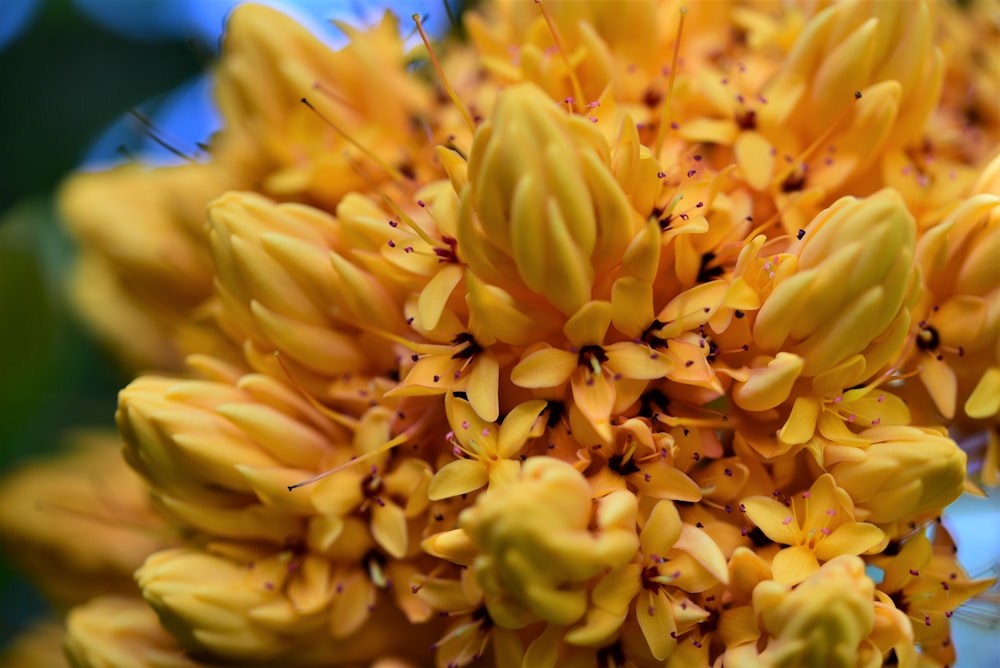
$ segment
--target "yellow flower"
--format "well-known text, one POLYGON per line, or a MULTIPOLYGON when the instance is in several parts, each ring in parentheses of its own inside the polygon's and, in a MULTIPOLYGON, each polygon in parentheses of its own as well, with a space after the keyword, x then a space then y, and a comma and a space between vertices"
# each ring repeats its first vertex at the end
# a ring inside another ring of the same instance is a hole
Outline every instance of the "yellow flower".
MULTIPOLYGON (((423 643, 412 643, 412 636, 398 637, 399 615, 389 606, 383 606, 362 628, 353 628, 351 636, 342 640, 338 605, 349 594, 331 562, 317 555, 296 556, 293 550, 277 552, 255 546, 218 543, 209 551, 187 548, 164 551, 151 556, 135 574, 143 596, 159 616, 162 623, 187 649, 205 651, 228 660, 285 663, 292 665, 350 665, 392 652, 421 655, 426 651, 423 643)), ((362 605, 373 608, 376 601, 370 599, 362 605)))
MULTIPOLYGON (((926 288, 916 308, 915 351, 921 380, 940 414, 945 418, 982 419, 1000 414, 1000 309, 996 305, 1000 299, 1000 277, 994 259, 1000 251, 1000 190, 993 193, 981 192, 963 201, 945 215, 942 222, 925 232, 917 245, 917 256, 926 288)), ((1000 156, 993 161, 993 171, 1000 169, 1000 156)), ((979 190, 985 190, 988 184, 982 183, 979 190)))
POLYGON ((389 176, 405 181, 403 174, 418 166, 413 155, 421 142, 422 132, 416 132, 410 118, 424 115, 429 107, 429 90, 416 78, 407 76, 405 57, 397 19, 388 12, 376 26, 366 31, 344 26, 351 39, 347 46, 336 52, 288 16, 270 7, 247 3, 234 10, 228 22, 217 78, 217 98, 226 127, 212 148, 214 154, 249 183, 259 180, 261 191, 277 198, 319 201, 331 209, 349 192, 366 190, 373 179, 381 182, 389 176), (306 95, 318 114, 300 102, 306 95), (370 159, 375 154, 382 156, 382 165, 370 159), (319 115, 335 120, 336 128, 319 115), (358 145, 367 147, 367 152, 358 151, 358 145))
POLYGON ((818 185, 828 192, 833 192, 863 175, 885 154, 920 139, 920 133, 940 95, 943 70, 942 53, 934 46, 930 3, 921 1, 913 5, 894 3, 890 5, 864 0, 836 3, 817 14, 807 23, 776 77, 761 93, 768 103, 760 108, 762 126, 780 155, 794 156, 792 170, 780 170, 766 143, 754 147, 747 165, 756 170, 769 165, 778 178, 786 174, 782 189, 789 191, 795 178, 798 187, 818 185), (862 94, 855 104, 855 92, 862 94))
POLYGON ((369 339, 351 323, 364 322, 369 328, 399 333, 404 327, 394 295, 336 250, 344 251, 346 233, 338 221, 319 210, 292 204, 279 205, 253 193, 228 193, 211 204, 209 240, 216 269, 215 289, 220 303, 219 322, 255 367, 284 379, 284 371, 276 367, 272 352, 278 350, 293 377, 322 393, 330 378, 351 373, 378 372, 394 363, 391 351, 369 339))
POLYGON ((688 594, 702 592, 719 583, 727 583, 729 576, 724 555, 706 532, 682 521, 672 501, 659 501, 653 507, 639 535, 639 561, 610 572, 596 584, 591 595, 593 604, 583 624, 573 628, 566 635, 567 643, 600 646, 621 626, 635 600, 633 616, 637 621, 650 652, 658 660, 664 660, 673 652, 680 638, 710 614, 688 599, 688 594))
POLYGON ((933 546, 920 532, 962 490, 967 458, 938 425, 992 429, 988 457, 995 455, 1000 360, 994 254, 1000 157, 977 177, 982 150, 957 150, 955 81, 977 81, 992 65, 950 72, 945 105, 937 105, 944 70, 930 3, 822 2, 776 7, 763 0, 698 4, 500 1, 464 18, 472 41, 438 53, 414 18, 425 46, 409 52, 391 14, 367 30, 343 26, 350 43, 338 52, 272 8, 244 6, 234 11, 216 74, 224 126, 205 151, 210 162, 150 172, 128 166, 107 177, 81 177, 66 188, 65 207, 84 244, 78 291, 92 319, 128 358, 174 367, 135 379, 120 395, 117 418, 126 460, 145 481, 135 490, 178 527, 169 546, 122 539, 114 549, 72 545, 75 518, 25 526, 22 517, 5 518, 43 571, 56 560, 59 584, 95 570, 61 563, 142 548, 138 583, 148 606, 102 599, 71 614, 68 654, 80 666, 217 663, 284 665, 463 666, 485 659, 500 666, 686 666, 914 665, 950 661, 947 615, 985 586, 959 571, 947 532, 936 528, 933 546), (189 352, 187 377, 170 377, 189 352), (864 568, 886 573, 878 590, 864 568))
POLYGON ((755 644, 745 644, 725 655, 734 665, 783 667, 802 666, 854 667, 859 666, 874 668, 882 665, 883 658, 881 650, 867 639, 875 626, 874 600, 874 583, 866 576, 864 564, 857 556, 842 555, 832 559, 790 592, 787 586, 774 581, 764 581, 753 591, 753 607, 760 619, 762 628, 770 637, 758 656, 755 644))
POLYGON ((205 204, 226 189, 240 186, 241 180, 215 164, 190 164, 152 169, 131 163, 107 172, 76 174, 62 186, 59 197, 60 212, 85 252, 78 267, 79 279, 73 285, 74 296, 89 323, 122 348, 116 347, 133 368, 180 368, 185 353, 205 351, 204 333, 193 341, 195 348, 185 346, 185 340, 212 326, 197 311, 211 295, 213 268, 203 237, 205 204), (126 318, 136 323, 124 336, 126 318))
POLYGON ((856 518, 879 525, 890 525, 915 517, 933 516, 961 495, 965 483, 966 455, 953 440, 934 430, 899 426, 870 428, 859 435, 871 444, 860 448, 831 445, 825 451, 825 462, 837 485, 854 499, 856 518))
POLYGON ((291 391, 265 376, 246 375, 239 383, 185 380, 148 376, 136 380, 120 393, 117 420, 125 443, 124 456, 175 513, 188 522, 219 535, 264 538, 282 542, 294 517, 308 511, 308 498, 287 493, 287 486, 308 477, 327 461, 335 459, 330 444, 345 440, 345 430, 333 425, 291 391), (247 495, 258 497, 258 503, 247 503, 247 495))
POLYGON ((162 626, 154 611, 138 598, 99 597, 72 610, 66 622, 65 651, 71 668, 115 668, 128 665, 141 665, 153 668, 195 668, 207 665, 192 658, 162 626))
POLYGON ((781 350, 803 358, 802 375, 816 376, 858 353, 868 353, 864 373, 871 375, 892 358, 893 350, 887 354, 875 344, 905 312, 901 310, 912 287, 912 269, 915 241, 915 224, 899 197, 892 191, 884 190, 865 199, 843 198, 825 210, 806 227, 804 238, 792 246, 790 252, 796 256, 797 271, 775 286, 756 314, 753 326, 754 343, 762 350, 773 354, 781 350))
POLYGON ((695 502, 701 498, 703 492, 696 483, 676 466, 677 449, 670 434, 661 432, 653 432, 649 423, 641 418, 631 418, 614 428, 615 438, 610 446, 602 445, 579 449, 577 467, 585 473, 596 497, 616 489, 628 489, 635 492, 637 496, 695 502))
POLYGON ((771 497, 755 496, 744 499, 741 505, 747 517, 772 541, 788 546, 775 554, 772 563, 775 582, 794 585, 808 578, 820 569, 820 562, 826 562, 840 555, 858 555, 878 549, 885 543, 885 535, 874 524, 854 521, 854 505, 847 492, 837 487, 832 475, 824 474, 815 481, 808 490, 791 496, 787 505, 771 497))
POLYGON ((521 298, 541 297, 565 316, 571 316, 592 299, 595 280, 618 263, 641 222, 609 170, 610 157, 607 142, 590 121, 578 116, 569 116, 533 85, 516 85, 501 93, 491 120, 478 129, 469 157, 468 184, 461 193, 462 200, 457 237, 460 256, 480 279, 521 298))
POLYGON ((873 563, 884 571, 884 576, 878 586, 880 595, 910 618, 916 642, 920 645, 923 660, 932 659, 936 665, 953 665, 957 655, 950 636, 950 619, 954 611, 965 602, 995 585, 996 579, 971 580, 957 563, 954 546, 950 536, 941 524, 936 524, 933 544, 922 532, 912 536, 901 543, 891 543, 885 554, 873 558, 873 563))
POLYGON ((449 422, 453 430, 456 454, 461 457, 438 470, 430 484, 428 494, 431 501, 468 493, 480 488, 489 482, 491 486, 508 483, 517 478, 520 466, 515 458, 535 431, 533 425, 546 406, 546 401, 532 400, 519 405, 504 417, 502 424, 487 423, 472 411, 469 403, 450 394, 445 403, 449 422))
POLYGON ((646 346, 631 342, 603 343, 611 323, 612 309, 610 302, 595 301, 587 303, 566 322, 564 332, 569 344, 567 350, 551 347, 542 347, 527 354, 511 371, 511 382, 521 387, 541 389, 561 388, 568 380, 576 407, 606 438, 610 439, 610 418, 615 409, 629 406, 645 390, 648 380, 664 378, 674 367, 667 357, 646 346))
POLYGON ((894 191, 884 190, 864 200, 841 199, 808 224, 785 261, 796 265, 795 272, 785 271, 772 287, 756 313, 750 312, 754 348, 760 356, 752 360, 748 380, 737 382, 731 394, 736 405, 748 411, 765 412, 791 400, 792 406, 780 435, 785 444, 807 443, 818 425, 834 437, 848 431, 837 425, 840 416, 850 421, 865 415, 876 425, 884 418, 888 424, 908 421, 908 411, 893 395, 862 386, 870 382, 903 352, 916 274, 912 270, 916 230, 913 220, 894 191))
POLYGON ((492 619, 503 628, 520 628, 539 619, 562 627, 582 619, 588 607, 587 581, 606 570, 623 566, 633 558, 639 542, 635 532, 636 497, 625 491, 614 492, 593 503, 586 480, 566 462, 537 456, 524 462, 519 478, 509 484, 489 488, 461 518, 461 528, 425 539, 424 548, 431 554, 473 567, 492 619))
POLYGON ((132 573, 150 553, 177 540, 175 532, 149 501, 147 485, 121 459, 119 440, 110 434, 81 432, 72 439, 72 450, 51 461, 34 462, 8 475, 0 489, 0 535, 13 562, 30 574, 52 602, 61 608, 84 602, 93 596, 134 593, 132 573))

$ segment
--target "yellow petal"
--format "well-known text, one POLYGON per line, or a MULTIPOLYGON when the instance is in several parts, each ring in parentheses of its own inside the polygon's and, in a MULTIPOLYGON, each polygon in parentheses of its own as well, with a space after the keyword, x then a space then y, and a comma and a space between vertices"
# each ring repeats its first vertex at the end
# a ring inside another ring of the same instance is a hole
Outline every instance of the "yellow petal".
POLYGON ((659 501, 653 508, 639 536, 641 549, 646 559, 652 559, 665 556, 680 536, 682 526, 680 517, 672 501, 659 501))
POLYGON ((580 369, 570 377, 574 401, 581 412, 591 422, 596 425, 607 424, 610 418, 616 395, 614 383, 607 373, 595 374, 588 370, 580 369))
POLYGON ((578 348, 590 345, 598 345, 602 344, 612 319, 613 310, 610 302, 602 301, 590 301, 580 307, 567 322, 564 328, 564 333, 571 343, 578 348))
POLYGON ((780 351, 764 368, 755 368, 750 370, 750 377, 745 383, 737 383, 733 392, 733 398, 736 404, 745 410, 756 411, 768 410, 781 404, 788 398, 795 382, 803 369, 804 361, 800 356, 780 351))
POLYGON ((541 326, 538 318, 534 318, 519 308, 511 295, 499 287, 487 284, 470 272, 466 276, 467 298, 470 309, 470 319, 474 317, 478 325, 495 336, 498 340, 514 345, 526 345, 537 340, 546 328, 541 326))
POLYGON ((487 483, 488 475, 486 467, 477 460, 460 459, 451 462, 444 466, 434 475, 428 490, 428 497, 434 501, 461 495, 477 490, 487 483))
POLYGON ((654 319, 653 307, 653 291, 650 283, 633 277, 626 276, 616 280, 612 289, 611 301, 613 314, 612 321, 615 327, 626 336, 634 339, 639 337, 654 319))
POLYGON ((842 554, 857 555, 864 553, 880 543, 885 537, 884 533, 873 524, 856 522, 844 524, 834 529, 832 533, 821 540, 816 547, 816 556, 825 561, 842 554))
POLYGON ((420 326, 427 330, 432 330, 436 328, 443 312, 452 293, 462 279, 464 272, 463 267, 457 264, 448 264, 435 274, 420 293, 418 300, 418 314, 420 326))
POLYGON ((657 660, 663 661, 668 657, 676 646, 677 642, 671 634, 677 632, 672 609, 664 594, 661 590, 655 594, 650 593, 648 597, 640 594, 636 602, 636 615, 640 628, 652 654, 657 660))
POLYGON ((801 396, 795 399, 791 413, 788 419, 779 432, 779 439, 785 443, 796 445, 805 443, 813 437, 821 408, 820 402, 811 397, 801 396))
POLYGON ((402 558, 406 554, 408 546, 408 535, 406 518, 403 509, 393 503, 386 501, 383 505, 375 504, 372 508, 372 518, 371 527, 372 535, 376 542, 390 555, 397 558, 402 558))
POLYGON ((499 363, 491 353, 481 353, 475 358, 470 372, 467 393, 470 405, 485 422, 495 422, 499 416, 499 363))
POLYGON ((819 570, 820 567, 816 557, 810 549, 800 546, 792 546, 779 551, 775 556, 772 562, 772 567, 775 581, 782 584, 791 585, 798 584, 819 570))
POLYGON ((522 663, 523 668, 554 668, 557 663, 562 636, 562 629, 557 626, 549 624, 545 629, 528 647, 522 663))
POLYGON ((924 355, 921 360, 919 376, 938 409, 944 417, 950 419, 954 417, 956 404, 957 382, 954 370, 945 362, 930 356, 924 355))
POLYGON ((552 348, 544 348, 530 354, 519 362, 511 371, 511 382, 520 387, 531 388, 551 388, 559 386, 566 381, 578 366, 578 356, 563 350, 552 348))
POLYGON ((548 404, 542 400, 532 400, 518 405, 508 413, 500 427, 498 443, 498 453, 501 458, 510 458, 516 455, 524 445, 537 418, 548 404))
POLYGON ((778 501, 768 497, 754 496, 743 500, 742 505, 748 518, 769 538, 775 542, 787 545, 792 545, 798 542, 798 526, 794 521, 788 521, 791 517, 791 510, 778 501))
POLYGON ((686 552, 691 556, 720 582, 726 584, 729 580, 729 574, 726 560, 717 543, 711 538, 707 532, 692 525, 684 524, 680 536, 673 548, 686 552))
POLYGON ((774 156, 770 142, 759 133, 754 131, 744 131, 739 134, 733 147, 736 159, 745 180, 753 189, 762 192, 767 190, 773 176, 774 162, 774 156))
POLYGON ((1000 367, 993 366, 985 371, 965 404, 965 411, 969 417, 976 419, 988 418, 1000 412, 1000 367))
POLYGON ((650 380, 666 378, 675 367, 665 355, 659 353, 647 346, 630 342, 619 342, 603 348, 608 358, 606 365, 611 371, 621 374, 625 378, 650 380))

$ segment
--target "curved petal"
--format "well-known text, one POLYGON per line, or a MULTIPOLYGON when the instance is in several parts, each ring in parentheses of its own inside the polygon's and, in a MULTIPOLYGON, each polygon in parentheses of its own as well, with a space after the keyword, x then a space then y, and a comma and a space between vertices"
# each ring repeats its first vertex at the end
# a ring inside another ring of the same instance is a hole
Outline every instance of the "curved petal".
POLYGON ((936 407, 944 417, 949 419, 953 417, 956 405, 957 385, 957 380, 954 370, 945 362, 925 354, 922 361, 919 376, 936 407))
POLYGON ((564 383, 578 366, 578 359, 576 355, 560 349, 552 348, 544 348, 530 354, 521 360, 511 371, 511 382, 521 387, 528 388, 552 388, 564 383))
POLYGON ((580 370, 571 376, 571 383, 574 401, 583 415, 596 425, 608 422, 614 405, 616 393, 614 383, 607 373, 594 374, 588 370, 580 370))
POLYGON ((548 402, 541 400, 532 400, 518 405, 508 413, 500 427, 499 432, 498 451, 499 457, 506 459, 512 457, 518 453, 524 445, 537 418, 546 407, 548 402))
POLYGON ((371 532, 374 539, 389 555, 398 558, 405 556, 408 548, 408 534, 406 517, 403 509, 393 503, 386 502, 382 505, 374 504, 372 510, 371 532))
POLYGON ((676 646, 676 640, 672 635, 677 631, 672 609, 663 591, 648 596, 649 604, 643 606, 644 598, 641 594, 636 603, 636 617, 651 653, 657 660, 662 661, 668 657, 676 646))
POLYGON ((779 432, 779 438, 785 443, 796 445, 808 442, 814 435, 821 408, 821 403, 812 397, 800 396, 795 399, 791 413, 788 419, 779 432))
POLYGON ((686 552, 700 564, 720 582, 726 584, 729 580, 729 573, 726 559, 716 542, 703 530, 688 524, 684 524, 679 538, 674 545, 674 549, 686 552))
POLYGON ((613 312, 611 303, 606 301, 590 301, 581 306, 566 323, 564 327, 564 332, 568 340, 575 346, 579 348, 588 345, 600 345, 603 341, 611 322, 613 312))
POLYGON ((482 353, 476 357, 471 368, 467 390, 470 405, 481 418, 487 422, 495 422, 499 416, 499 364, 495 357, 488 353, 482 353))
POLYGON ((673 369, 673 365, 668 357, 647 346, 630 342, 619 342, 603 347, 608 359, 607 364, 608 368, 626 378, 650 380, 665 378, 673 369))
POLYGON ((788 521, 791 517, 791 510, 771 497, 755 496, 743 500, 742 505, 748 518, 772 540, 785 545, 792 545, 798 542, 799 527, 794 520, 788 521))
POLYGON ((782 584, 793 585, 800 583, 819 570, 820 566, 816 557, 811 550, 802 546, 794 546, 783 549, 776 554, 772 562, 772 569, 775 581, 782 584))
POLYGON ((465 449, 474 452, 483 453, 494 450, 486 446, 489 442, 490 434, 495 434, 496 425, 481 418, 473 409, 470 403, 449 393, 445 402, 446 416, 455 436, 465 449), (475 445, 474 441, 480 445, 475 445))
POLYGON ((428 497, 433 501, 452 497, 471 492, 485 485, 488 479, 488 474, 485 466, 477 460, 460 459, 449 463, 440 469, 435 475, 430 484, 428 491, 428 497))
POLYGON ((885 534, 875 525, 867 523, 846 523, 834 529, 832 533, 819 542, 815 549, 817 558, 825 561, 842 554, 857 555, 864 553, 877 545, 884 540, 885 534))
POLYGON ((986 418, 997 414, 1000 410, 1000 367, 990 367, 981 377, 965 404, 965 410, 969 417, 976 419, 986 418))
POLYGON ((678 511, 672 501, 665 500, 657 502, 649 516, 639 536, 640 545, 645 559, 655 559, 666 555, 680 536, 682 524, 678 511))
POLYGON ((427 330, 432 330, 436 328, 450 296, 461 280, 464 274, 464 268, 458 264, 448 264, 435 274, 420 293, 417 304, 417 311, 421 327, 427 330))

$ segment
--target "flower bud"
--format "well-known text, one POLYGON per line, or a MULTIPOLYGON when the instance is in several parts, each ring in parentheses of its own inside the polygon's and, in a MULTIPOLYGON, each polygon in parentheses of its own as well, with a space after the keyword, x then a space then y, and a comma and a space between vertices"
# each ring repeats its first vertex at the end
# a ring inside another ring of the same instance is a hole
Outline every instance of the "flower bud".
POLYGON ((373 327, 392 330, 401 326, 400 307, 377 283, 334 251, 341 230, 336 220, 318 210, 298 205, 278 205, 254 193, 229 193, 212 203, 209 210, 211 248, 217 271, 216 291, 221 303, 220 324, 240 346, 246 341, 264 358, 275 349, 286 355, 285 361, 293 366, 293 376, 300 377, 299 370, 322 379, 375 367, 380 369, 387 364, 384 358, 368 352, 385 350, 384 346, 361 346, 354 322, 364 322, 373 327))
POLYGON ((93 600, 72 610, 67 618, 64 644, 66 656, 73 668, 119 668, 123 666, 146 666, 150 668, 194 668, 205 665, 189 657, 187 651, 165 631, 155 613, 141 599, 102 597, 93 600))
MULTIPOLYGON (((775 286, 757 313, 753 326, 753 341, 766 352, 788 351, 803 358, 802 376, 815 376, 834 367, 853 355, 876 350, 879 337, 889 331, 897 317, 906 317, 904 311, 914 278, 913 261, 916 232, 915 223, 897 194, 887 189, 863 199, 842 198, 816 217, 807 227, 804 239, 792 247, 791 252, 797 256, 798 269, 775 286)), ((879 368, 865 368, 862 380, 877 372, 879 368)), ((881 350, 877 356, 880 361, 887 356, 881 350)))
POLYGON ((909 517, 938 513, 962 494, 966 472, 966 454, 953 440, 934 430, 903 426, 885 426, 868 429, 859 436, 872 442, 857 454, 857 458, 827 463, 838 485, 850 494, 856 505, 857 519, 882 525, 894 523, 909 517))
POLYGON ((610 170, 610 151, 606 139, 583 117, 569 116, 537 87, 525 84, 507 88, 500 96, 491 120, 478 129, 469 157, 468 186, 463 192, 458 231, 458 248, 472 271, 483 280, 514 294, 530 291, 544 296, 557 310, 569 317, 591 298, 595 276, 617 265, 638 227, 637 217, 610 170))
POLYGON ((519 478, 508 484, 488 489, 473 507, 462 514, 460 524, 464 537, 456 531, 437 535, 425 545, 430 551, 446 558, 463 561, 471 559, 491 617, 502 628, 518 628, 539 619, 558 625, 572 624, 584 616, 588 605, 587 581, 608 569, 620 568, 632 559, 638 547, 635 523, 637 510, 635 497, 627 491, 615 491, 593 504, 586 479, 568 463, 552 458, 528 458, 524 464, 519 478))
MULTIPOLYGON (((930 3, 923 1, 912 3, 883 3, 876 0, 865 0, 834 4, 818 14, 806 25, 786 60, 780 78, 786 77, 802 86, 801 93, 788 118, 793 121, 799 118, 806 127, 829 127, 854 92, 880 82, 896 81, 900 88, 899 110, 886 141, 887 148, 899 148, 918 137, 940 95, 943 75, 943 57, 933 43, 934 37, 930 3)), ((877 146, 868 145, 869 152, 877 152, 877 146)))
POLYGON ((400 147, 417 137, 410 119, 426 112, 429 91, 408 73, 397 19, 388 12, 375 28, 364 31, 341 25, 352 40, 342 49, 336 52, 299 23, 271 7, 249 3, 234 10, 228 22, 217 74, 216 95, 225 126, 213 151, 235 171, 246 173, 250 183, 257 179, 261 191, 282 199, 318 200, 332 209, 347 192, 366 189, 370 184, 353 165, 362 162, 363 171, 384 179, 386 172, 340 133, 344 132, 374 155, 401 162, 410 158, 400 147), (310 94, 309 100, 325 117, 336 118, 338 130, 301 102, 304 94, 310 94))
POLYGON ((0 488, 0 534, 11 558, 32 575, 51 600, 61 607, 80 603, 98 594, 133 593, 132 573, 148 555, 170 540, 172 531, 150 504, 146 485, 126 464, 120 455, 120 442, 113 434, 94 433, 76 435, 71 451, 57 459, 30 464, 7 477, 0 488))
POLYGON ((212 262, 203 241, 206 203, 223 191, 238 184, 238 180, 215 164, 194 164, 150 169, 129 163, 108 172, 76 174, 63 185, 59 197, 60 212, 83 249, 85 262, 78 269, 83 275, 73 283, 74 296, 88 321, 100 332, 109 332, 108 339, 115 344, 125 328, 131 337, 142 335, 123 344, 121 354, 139 368, 152 364, 160 369, 180 366, 181 357, 178 342, 158 340, 172 338, 178 328, 189 327, 195 309, 212 295, 212 262), (136 320, 139 326, 127 327, 127 318, 136 320), (99 282, 91 284, 93 276, 100 276, 99 282))
POLYGON ((766 647, 760 655, 760 665, 789 668, 793 666, 820 666, 849 668, 858 665, 870 665, 872 648, 864 642, 874 627, 874 583, 866 576, 864 562, 859 557, 846 555, 831 560, 793 590, 772 581, 762 582, 753 592, 753 605, 769 638, 766 647))
POLYGON ((136 380, 120 393, 117 420, 125 444, 124 457, 151 485, 164 509, 187 524, 217 535, 268 540, 279 543, 298 530, 298 516, 314 513, 307 495, 287 493, 287 486, 311 476, 336 450, 329 445, 344 439, 344 434, 274 380, 252 374, 241 379, 238 385, 219 382, 174 379, 147 376, 136 380), (248 503, 247 495, 256 496, 260 503, 248 503))

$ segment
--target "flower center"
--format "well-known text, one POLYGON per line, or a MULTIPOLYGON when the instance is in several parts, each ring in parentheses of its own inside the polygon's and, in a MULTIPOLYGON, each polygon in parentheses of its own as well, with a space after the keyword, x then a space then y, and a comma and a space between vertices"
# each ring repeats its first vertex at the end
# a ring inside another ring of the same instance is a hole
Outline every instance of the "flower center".
POLYGON ((919 349, 932 352, 940 345, 940 336, 938 332, 933 326, 924 324, 921 328, 916 337, 916 344, 919 349))
POLYGON ((601 346, 592 344, 580 349, 578 356, 578 366, 590 368, 595 375, 600 375, 601 371, 601 365, 609 360, 607 355, 601 346))
POLYGON ((655 319, 643 332, 641 336, 641 340, 652 348, 664 348, 669 347, 667 340, 657 335, 663 328, 667 324, 655 319))
POLYGON ((456 351, 451 357, 453 359, 470 359, 484 350, 475 340, 471 333, 463 332, 454 337, 451 342, 454 346, 463 346, 456 351))

